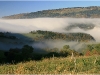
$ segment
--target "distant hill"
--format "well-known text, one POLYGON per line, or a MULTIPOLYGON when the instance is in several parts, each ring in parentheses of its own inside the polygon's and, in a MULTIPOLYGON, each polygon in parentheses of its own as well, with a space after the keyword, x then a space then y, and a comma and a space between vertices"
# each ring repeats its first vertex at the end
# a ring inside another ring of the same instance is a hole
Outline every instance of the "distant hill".
POLYGON ((71 24, 68 26, 64 28, 69 31, 73 29, 78 27, 79 28, 83 30, 90 30, 94 28, 95 26, 96 25, 89 23, 91 24, 87 23, 73 23, 75 24, 71 24))
POLYGON ((7 16, 2 17, 2 18, 11 19, 23 19, 38 18, 48 17, 55 18, 53 17, 60 18, 72 17, 75 18, 100 18, 100 7, 98 6, 92 6, 88 7, 80 7, 66 8, 56 9, 48 10, 36 11, 38 12, 24 13, 18 14, 7 16))

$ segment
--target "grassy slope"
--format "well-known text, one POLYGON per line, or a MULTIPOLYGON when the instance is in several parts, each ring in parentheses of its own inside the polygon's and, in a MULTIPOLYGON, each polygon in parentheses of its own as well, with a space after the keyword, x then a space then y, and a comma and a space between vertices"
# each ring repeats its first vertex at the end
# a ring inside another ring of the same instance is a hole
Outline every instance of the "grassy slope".
POLYGON ((65 58, 56 58, 44 59, 40 61, 30 61, 22 63, 19 63, 15 65, 13 64, 9 65, 11 64, 6 65, 8 64, 4 64, 0 65, 0 74, 9 74, 7 73, 12 74, 61 74, 59 73, 66 74, 71 74, 69 73, 73 74, 77 74, 75 73, 82 74, 91 74, 95 73, 95 74, 97 73, 98 74, 100 73, 99 69, 100 71, 100 56, 95 56, 85 57, 81 56, 83 57, 78 57, 71 59, 69 58, 71 57, 65 58))
POLYGON ((34 38, 42 36, 42 34, 39 34, 35 33, 37 34, 27 33, 23 33, 22 35, 29 38, 34 39, 34 38))

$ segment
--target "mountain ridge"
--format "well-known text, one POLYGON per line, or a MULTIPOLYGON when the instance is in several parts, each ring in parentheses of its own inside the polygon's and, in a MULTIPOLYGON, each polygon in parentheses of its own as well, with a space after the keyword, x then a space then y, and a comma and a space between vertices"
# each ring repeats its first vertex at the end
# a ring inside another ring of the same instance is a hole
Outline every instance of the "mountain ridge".
POLYGON ((39 11, 35 12, 25 13, 18 14, 7 16, 2 17, 2 18, 7 19, 23 19, 38 18, 42 18, 47 17, 56 18, 54 17, 59 18, 69 18, 67 17, 76 18, 100 18, 100 14, 99 16, 100 12, 100 6, 90 6, 88 7, 78 7, 66 8, 52 9, 39 11))

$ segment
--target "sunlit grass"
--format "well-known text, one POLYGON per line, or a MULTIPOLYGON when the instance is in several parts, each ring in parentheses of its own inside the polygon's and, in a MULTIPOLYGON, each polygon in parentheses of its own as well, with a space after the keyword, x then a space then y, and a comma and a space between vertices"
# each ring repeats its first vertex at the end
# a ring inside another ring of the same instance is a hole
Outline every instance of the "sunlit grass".
POLYGON ((0 67, 0 74, 97 74, 95 73, 99 74, 100 72, 100 56, 91 56, 87 57, 81 56, 83 57, 75 57, 71 59, 71 57, 61 58, 62 57, 58 58, 55 58, 45 59, 38 61, 32 61, 22 62, 15 65, 16 64, 1 64, 0 67))

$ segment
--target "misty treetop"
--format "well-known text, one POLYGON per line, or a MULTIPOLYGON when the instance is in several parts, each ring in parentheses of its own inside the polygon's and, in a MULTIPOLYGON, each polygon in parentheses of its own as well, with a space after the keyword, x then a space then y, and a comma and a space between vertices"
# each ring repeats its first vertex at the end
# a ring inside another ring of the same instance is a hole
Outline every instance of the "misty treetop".
POLYGON ((42 36, 36 37, 37 39, 41 40, 46 39, 59 40, 59 39, 69 41, 95 41, 95 40, 90 34, 82 33, 61 33, 49 31, 36 30, 38 31, 31 31, 30 33, 34 34, 32 35, 37 34, 42 34, 42 36))
POLYGON ((42 58, 46 58, 57 57, 64 57, 71 56, 73 52, 74 56, 80 56, 80 53, 74 50, 71 50, 69 45, 64 45, 62 49, 59 50, 58 48, 49 49, 49 51, 45 53, 36 53, 34 52, 34 48, 33 47, 28 45, 24 45, 21 49, 17 48, 12 48, 8 50, 10 51, 1 51, 0 49, 0 55, 1 53, 0 58, 0 63, 7 63, 5 62, 12 63, 17 63, 22 61, 37 60, 42 60, 42 58))
POLYGON ((8 32, 0 32, 0 38, 4 38, 11 39, 19 39, 17 37, 8 32))
MULTIPOLYGON (((31 31, 30 33, 26 33, 24 34, 22 38, 24 39, 24 36, 24 35, 28 35, 26 36, 25 37, 29 38, 28 37, 33 40, 30 41, 35 41, 38 40, 36 41, 43 40, 51 40, 49 39, 54 40, 62 40, 71 41, 75 41, 80 42, 81 41, 85 42, 88 41, 86 42, 91 41, 95 41, 94 36, 93 38, 90 34, 77 32, 78 33, 63 33, 48 31, 39 30, 35 31, 31 31)), ((0 32, 0 38, 3 39, 3 38, 8 39, 17 40, 21 40, 20 37, 21 35, 22 37, 21 33, 19 36, 19 34, 15 34, 8 32, 0 32)))
POLYGON ((63 29, 70 31, 75 28, 78 27, 81 29, 86 30, 90 30, 94 28, 96 26, 94 24, 90 23, 71 23, 71 24, 63 29))

